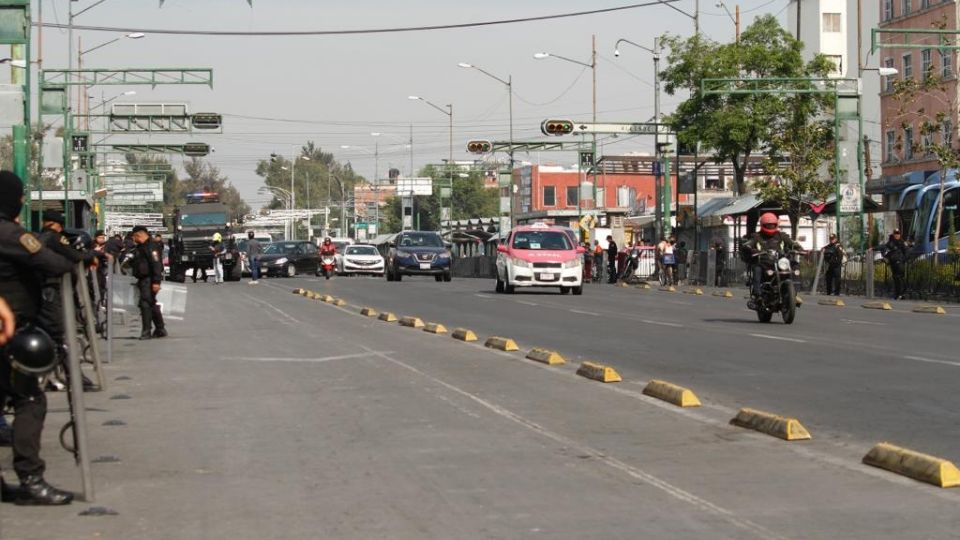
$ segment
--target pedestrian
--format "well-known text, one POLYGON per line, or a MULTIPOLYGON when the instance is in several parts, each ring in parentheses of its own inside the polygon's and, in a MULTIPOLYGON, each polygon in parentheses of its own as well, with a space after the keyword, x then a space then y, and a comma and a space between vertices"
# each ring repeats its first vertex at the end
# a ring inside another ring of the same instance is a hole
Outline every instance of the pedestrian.
POLYGON ((680 241, 676 246, 675 250, 676 254, 677 266, 676 278, 679 283, 683 283, 687 275, 688 253, 685 241, 680 241))
MULTIPOLYGON (((35 323, 40 307, 41 286, 46 277, 61 276, 73 270, 73 263, 44 247, 38 239, 23 229, 18 223, 23 201, 23 184, 19 177, 8 171, 0 171, 0 296, 8 304, 13 317, 4 316, 3 334, 8 335, 13 328, 9 327, 10 319, 17 326, 27 327, 35 323)), ((44 480, 45 463, 39 456, 42 433, 47 410, 46 396, 40 387, 38 377, 18 377, 4 348, 0 353, 0 404, 12 403, 14 414, 12 438, 13 467, 20 481, 20 489, 15 493, 17 505, 68 505, 74 497, 71 493, 57 489, 44 480)), ((0 477, 0 492, 9 497, 15 494, 8 492, 0 477)))
POLYGON ((213 264, 215 284, 223 283, 223 266, 222 262, 223 252, 222 238, 220 233, 215 233, 210 246, 210 250, 213 256, 213 264))
POLYGON ((160 307, 156 301, 156 297, 160 290, 163 277, 162 256, 162 248, 153 243, 146 228, 142 226, 136 226, 133 230, 133 238, 136 245, 132 262, 133 275, 137 280, 136 285, 139 297, 138 304, 140 311, 142 329, 140 339, 145 340, 155 337, 160 338, 167 336, 160 307), (151 322, 154 330, 151 334, 151 322))
POLYGON ((608 244, 607 248, 608 266, 608 283, 613 284, 617 283, 617 268, 618 246, 614 241, 612 236, 608 235, 606 238, 608 244))
POLYGON ((262 247, 258 240, 256 240, 254 231, 248 231, 248 240, 246 248, 246 255, 251 274, 251 279, 250 284, 258 284, 259 276, 260 269, 259 260, 262 253, 262 247))
POLYGON ((593 281, 598 283, 602 280, 603 268, 603 249, 598 240, 594 240, 593 256, 594 258, 594 270, 593 281))
POLYGON ((905 265, 907 257, 907 249, 906 245, 902 239, 900 230, 896 229, 889 237, 887 242, 883 247, 884 256, 889 265, 894 282, 895 291, 894 298, 900 300, 904 299, 904 293, 905 265))
POLYGON ((714 244, 715 256, 715 277, 714 282, 715 286, 720 287, 725 286, 725 281, 724 276, 727 256, 725 246, 723 240, 717 239, 714 244))
POLYGON ((822 253, 825 269, 825 275, 826 295, 840 295, 842 271, 844 252, 836 234, 832 233, 829 236, 829 243, 822 249, 822 253))

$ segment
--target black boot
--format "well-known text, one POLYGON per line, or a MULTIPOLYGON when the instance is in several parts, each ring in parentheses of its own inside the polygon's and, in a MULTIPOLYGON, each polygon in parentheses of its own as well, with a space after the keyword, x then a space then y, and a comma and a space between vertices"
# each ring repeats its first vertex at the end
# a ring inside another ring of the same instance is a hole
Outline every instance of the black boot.
POLYGON ((48 505, 65 505, 71 503, 74 497, 72 493, 58 489, 50 485, 40 476, 28 476, 21 481, 20 492, 15 502, 18 505, 35 505, 39 506, 48 505))
POLYGON ((148 328, 143 330, 142 331, 140 337, 139 335, 139 340, 147 340, 152 339, 152 335, 150 329, 148 328))
POLYGON ((7 485, 0 477, 0 502, 15 502, 18 497, 20 492, 17 488, 7 485))
POLYGON ((160 338, 167 337, 167 331, 163 328, 158 328, 153 332, 152 336, 155 338, 160 338))

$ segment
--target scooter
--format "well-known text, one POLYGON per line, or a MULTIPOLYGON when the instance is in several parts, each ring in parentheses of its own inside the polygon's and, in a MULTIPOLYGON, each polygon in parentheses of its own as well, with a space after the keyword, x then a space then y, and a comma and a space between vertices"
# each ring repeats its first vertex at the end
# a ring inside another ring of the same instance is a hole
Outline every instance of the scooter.
POLYGON ((334 273, 335 261, 335 257, 332 255, 323 255, 321 259, 321 269, 323 274, 328 281, 334 273))

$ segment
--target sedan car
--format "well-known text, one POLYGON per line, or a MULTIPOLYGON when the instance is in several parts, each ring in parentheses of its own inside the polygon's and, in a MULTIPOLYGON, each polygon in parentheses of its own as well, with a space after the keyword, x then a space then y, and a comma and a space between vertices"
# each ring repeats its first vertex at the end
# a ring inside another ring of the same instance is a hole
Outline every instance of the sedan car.
POLYGON ((558 287, 562 295, 572 292, 576 295, 582 294, 582 254, 586 251, 574 243, 563 229, 542 224, 534 224, 527 226, 521 226, 511 230, 505 242, 497 247, 497 271, 496 292, 514 293, 516 287, 558 287))
POLYGON ((346 275, 353 274, 370 274, 382 276, 385 268, 385 261, 374 246, 370 245, 347 245, 338 262, 337 273, 346 275))
POLYGON ((318 252, 315 245, 308 241, 286 241, 273 243, 265 248, 259 260, 262 275, 271 276, 282 276, 293 277, 301 273, 312 273, 316 275, 320 269, 318 252))
POLYGON ((396 235, 395 239, 390 243, 385 274, 387 281, 400 281, 404 275, 430 275, 435 277, 436 281, 452 281, 452 255, 440 235, 432 231, 405 231, 396 235))

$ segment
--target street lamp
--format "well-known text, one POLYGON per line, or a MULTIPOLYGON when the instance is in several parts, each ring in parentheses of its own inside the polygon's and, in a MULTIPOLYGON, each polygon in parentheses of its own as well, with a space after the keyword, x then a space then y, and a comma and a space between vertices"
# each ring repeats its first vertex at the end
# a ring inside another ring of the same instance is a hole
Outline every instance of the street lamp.
MULTIPOLYGON (((77 57, 78 69, 83 69, 83 56, 96 50, 100 49, 123 39, 139 39, 144 38, 147 34, 140 32, 132 32, 105 42, 85 50, 81 48, 81 38, 78 37, 78 50, 77 57)), ((87 116, 89 116, 89 96, 86 100, 82 98, 85 96, 89 86, 85 85, 80 85, 78 92, 80 91, 78 108, 82 114, 84 107, 87 107, 87 116)), ((85 127, 89 130, 89 117, 84 120, 85 127)))
MULTIPOLYGON (((290 182, 291 210, 295 209, 295 203, 296 203, 294 182, 296 161, 297 159, 295 147, 291 152, 291 165, 290 169, 291 175, 290 182)), ((281 156, 275 153, 271 153, 270 155, 272 163, 277 161, 281 156)), ((294 227, 292 227, 291 234, 289 238, 291 240, 295 240, 296 232, 294 227)), ((302 155, 298 158, 306 161, 310 161, 310 157, 302 155)), ((286 170, 286 167, 281 166, 281 170, 286 170)))
MULTIPOLYGON (((449 172, 450 188, 452 192, 453 182, 453 169, 454 165, 453 160, 453 104, 446 104, 447 111, 426 99, 415 95, 410 95, 407 99, 421 101, 425 103, 449 117, 449 154, 447 167, 449 172)), ((443 210, 442 202, 443 200, 442 194, 440 198, 441 204, 441 230, 442 232, 443 210)), ((451 219, 453 215, 449 215, 447 219, 451 219)))
POLYGON ((268 192, 278 199, 290 213, 288 215, 289 222, 285 224, 285 238, 289 240, 290 238, 290 231, 293 227, 293 220, 291 202, 291 192, 279 187, 271 186, 262 186, 258 189, 258 193, 268 192))
POLYGON ((509 187, 510 206, 509 210, 510 214, 510 225, 512 228, 513 222, 513 212, 512 177, 514 165, 514 156, 513 141, 514 137, 513 130, 513 102, 512 75, 508 75, 507 81, 498 77, 475 65, 461 61, 457 66, 467 69, 474 69, 506 86, 508 92, 509 114, 509 140, 510 144, 509 157, 509 167, 511 178, 511 184, 509 187))

